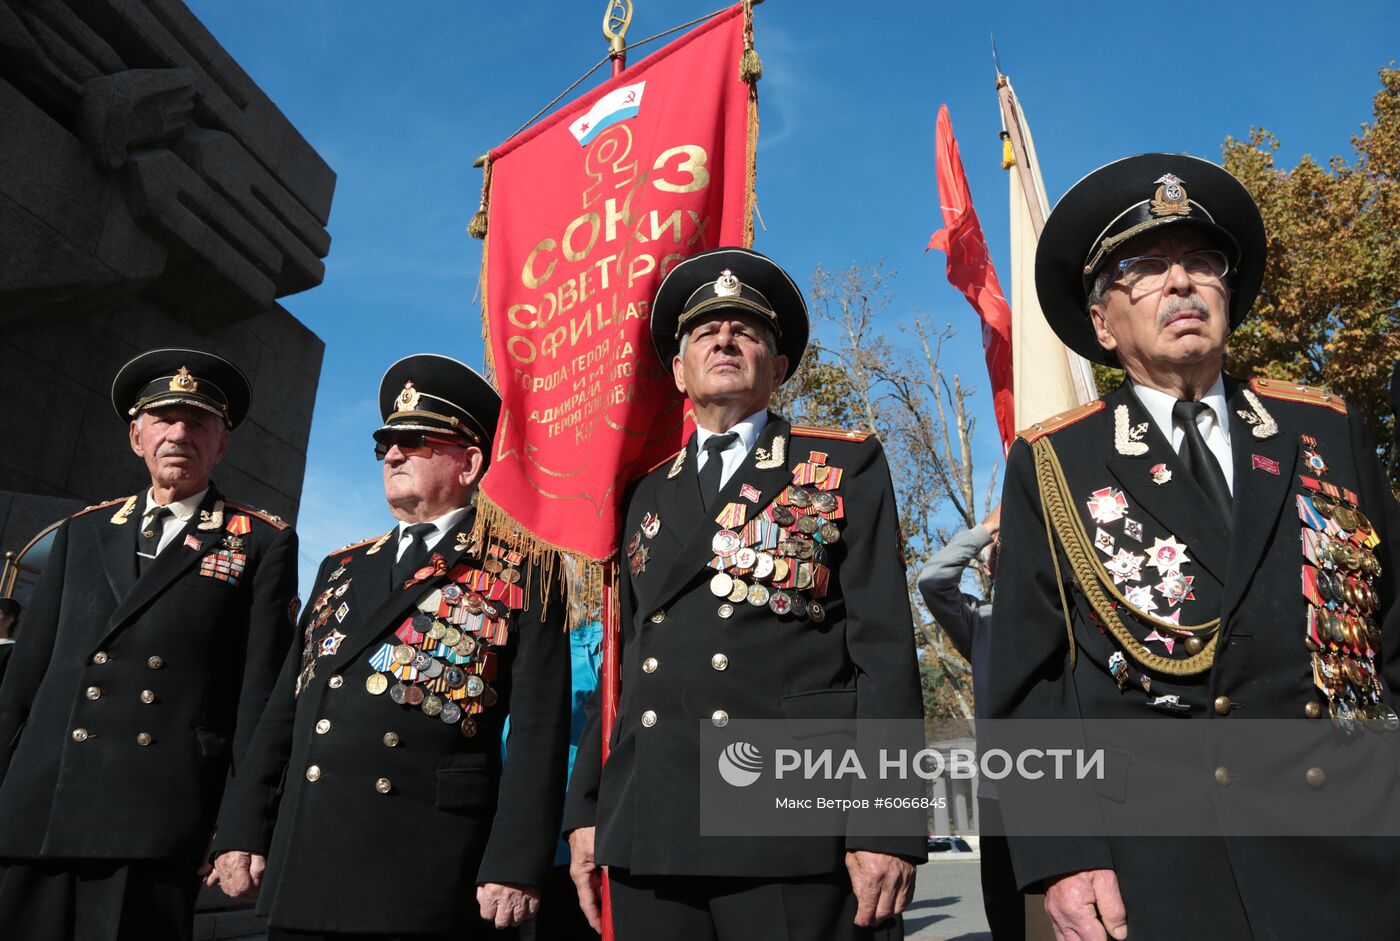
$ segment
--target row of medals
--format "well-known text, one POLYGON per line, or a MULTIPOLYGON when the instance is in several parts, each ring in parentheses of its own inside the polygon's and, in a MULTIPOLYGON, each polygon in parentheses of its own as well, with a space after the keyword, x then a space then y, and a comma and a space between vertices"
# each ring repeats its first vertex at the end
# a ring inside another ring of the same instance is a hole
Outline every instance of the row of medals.
POLYGON ((840 541, 840 529, 830 517, 838 508, 837 498, 828 491, 789 486, 776 500, 771 515, 773 522, 787 530, 787 537, 779 541, 773 552, 742 545, 741 534, 729 529, 721 530, 712 538, 712 549, 725 568, 710 580, 710 593, 725 600, 717 611, 721 618, 733 617, 736 604, 747 603, 756 607, 767 607, 778 615, 792 615, 819 623, 825 620, 826 610, 819 601, 806 598, 800 592, 813 589, 813 566, 826 564, 826 546, 840 541), (782 583, 796 570, 796 591, 766 586, 762 582, 782 583), (799 515, 794 509, 809 512, 799 515))
POLYGON ((1379 608, 1379 598, 1371 582, 1382 570, 1374 554, 1351 541, 1372 532, 1370 522, 1360 510, 1344 498, 1335 498, 1314 490, 1309 497, 1318 514, 1336 524, 1346 535, 1345 540, 1317 532, 1317 586, 1326 607, 1310 606, 1306 643, 1313 655, 1315 685, 1327 696, 1329 716, 1336 727, 1354 733, 1358 722, 1375 731, 1400 729, 1400 716, 1381 699, 1382 689, 1375 665, 1381 642, 1380 630, 1371 615, 1379 608))
MULTIPOLYGON (((450 607, 446 620, 438 618, 437 591, 430 593, 410 620, 412 630, 422 635, 416 646, 404 641, 392 647, 392 662, 399 668, 410 667, 428 682, 397 680, 391 672, 374 672, 366 679, 366 691, 375 696, 386 692, 395 704, 413 706, 447 724, 459 724, 463 734, 469 737, 477 735, 476 715, 497 702, 497 694, 488 684, 494 673, 494 655, 487 640, 462 628, 469 616, 480 615, 493 620, 510 615, 502 602, 487 600, 480 594, 453 583, 440 589, 441 599, 450 607)), ((497 561, 497 576, 508 583, 519 582, 519 569, 500 566, 499 560, 489 558, 484 568, 497 561)))

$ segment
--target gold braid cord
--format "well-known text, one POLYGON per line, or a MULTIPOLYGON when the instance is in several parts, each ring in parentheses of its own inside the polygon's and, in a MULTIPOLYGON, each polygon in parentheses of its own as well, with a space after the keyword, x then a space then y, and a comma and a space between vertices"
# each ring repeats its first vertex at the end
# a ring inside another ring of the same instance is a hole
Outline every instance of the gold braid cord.
POLYGON ((1200 625, 1182 626, 1134 608, 1117 589, 1110 574, 1098 559, 1094 545, 1068 494, 1068 485, 1054 448, 1047 435, 1031 444, 1051 555, 1055 565, 1070 646, 1071 669, 1075 662, 1075 638, 1052 535, 1057 536, 1081 589, 1101 622, 1121 645, 1126 655, 1142 667, 1157 673, 1179 676, 1197 675, 1212 667, 1218 637, 1219 617, 1200 625), (1184 659, 1175 659, 1154 653, 1132 634, 1119 616, 1114 601, 1124 606, 1152 625, 1179 634, 1212 635, 1199 652, 1184 659))

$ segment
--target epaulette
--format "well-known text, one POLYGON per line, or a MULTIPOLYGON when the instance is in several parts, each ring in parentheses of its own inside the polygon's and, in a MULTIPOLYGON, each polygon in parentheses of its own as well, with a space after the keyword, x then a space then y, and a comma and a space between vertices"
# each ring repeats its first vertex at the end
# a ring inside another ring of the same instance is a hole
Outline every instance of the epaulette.
POLYGON ((387 539, 395 531, 391 529, 389 533, 383 534, 338 548, 326 554, 327 557, 336 555, 340 553, 360 548, 367 545, 387 539))
POLYGON ((1326 390, 1285 381, 1256 378, 1250 380, 1250 386, 1256 393, 1270 398, 1325 407, 1346 416, 1348 409, 1344 399, 1326 390))
POLYGON ((873 432, 800 425, 792 425, 790 431, 793 436, 821 438, 831 440, 844 440, 858 442, 862 442, 873 436, 873 432))
POLYGON ((289 524, 278 516, 267 511, 231 501, 225 500, 225 506, 238 511, 255 517, 267 523, 280 531, 288 528, 289 524))
POLYGON ((90 505, 72 514, 70 518, 76 518, 91 512, 113 506, 117 504, 124 503, 132 497, 119 497, 101 503, 90 505))
POLYGON ((1045 436, 1079 421, 1105 408, 1107 403, 1100 399, 1065 411, 1033 424, 1018 432, 1017 436, 1030 444, 1045 436))
POLYGON ((677 451, 670 454, 662 460, 658 462, 647 470, 646 473, 648 474, 658 469, 669 462, 674 461, 678 454, 683 453, 686 448, 683 447, 677 451))

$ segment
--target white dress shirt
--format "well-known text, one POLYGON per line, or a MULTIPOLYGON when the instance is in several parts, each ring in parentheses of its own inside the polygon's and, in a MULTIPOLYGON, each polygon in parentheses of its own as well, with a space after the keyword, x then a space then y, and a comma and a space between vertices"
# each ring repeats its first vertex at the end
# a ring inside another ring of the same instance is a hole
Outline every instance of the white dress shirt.
MULTIPOLYGON (((163 528, 156 551, 157 555, 164 550, 195 514, 208 491, 207 487, 200 492, 180 501, 175 501, 166 505, 172 514, 163 518, 163 528)), ((146 528, 150 515, 157 507, 152 490, 148 488, 145 504, 140 522, 142 530, 146 528)))
MULTIPOLYGON (((471 507, 462 507, 453 510, 429 522, 435 527, 433 532, 425 534, 424 542, 429 551, 450 531, 455 528, 471 507)), ((397 528, 397 548, 395 556, 396 561, 401 558, 403 554, 411 543, 411 539, 405 539, 405 530, 410 524, 403 521, 398 521, 397 528)))
MULTIPOLYGON (((1222 377, 1218 377, 1200 401, 1208 407, 1196 419, 1204 441, 1220 465, 1228 488, 1233 495, 1233 461, 1229 429, 1228 406, 1222 377)), ((1168 394, 1134 382, 1132 389, 1156 426, 1170 442, 1174 451, 1180 453, 1185 431, 1174 422, 1172 411, 1177 400, 1168 394)))
POLYGON ((704 467, 710 455, 704 447, 707 440, 715 435, 736 432, 739 437, 731 446, 722 453, 720 488, 724 487, 755 445, 768 420, 766 408, 754 413, 724 432, 712 432, 697 426, 696 430, 697 448, 697 472, 704 467))

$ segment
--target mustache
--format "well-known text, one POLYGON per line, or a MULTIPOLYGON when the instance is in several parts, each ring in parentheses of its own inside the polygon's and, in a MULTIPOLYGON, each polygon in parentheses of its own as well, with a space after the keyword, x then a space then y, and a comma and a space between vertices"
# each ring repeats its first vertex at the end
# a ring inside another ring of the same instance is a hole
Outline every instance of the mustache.
POLYGON ((1209 318, 1209 310, 1205 302, 1199 295, 1192 294, 1184 296, 1177 296, 1170 298, 1164 308, 1159 312, 1157 320, 1159 328, 1163 328, 1169 324, 1173 316, 1184 309, 1190 309, 1199 313, 1204 320, 1209 318))
POLYGON ((157 458, 172 457, 194 457, 195 453, 193 449, 180 445, 168 445, 159 449, 157 453, 157 458))

